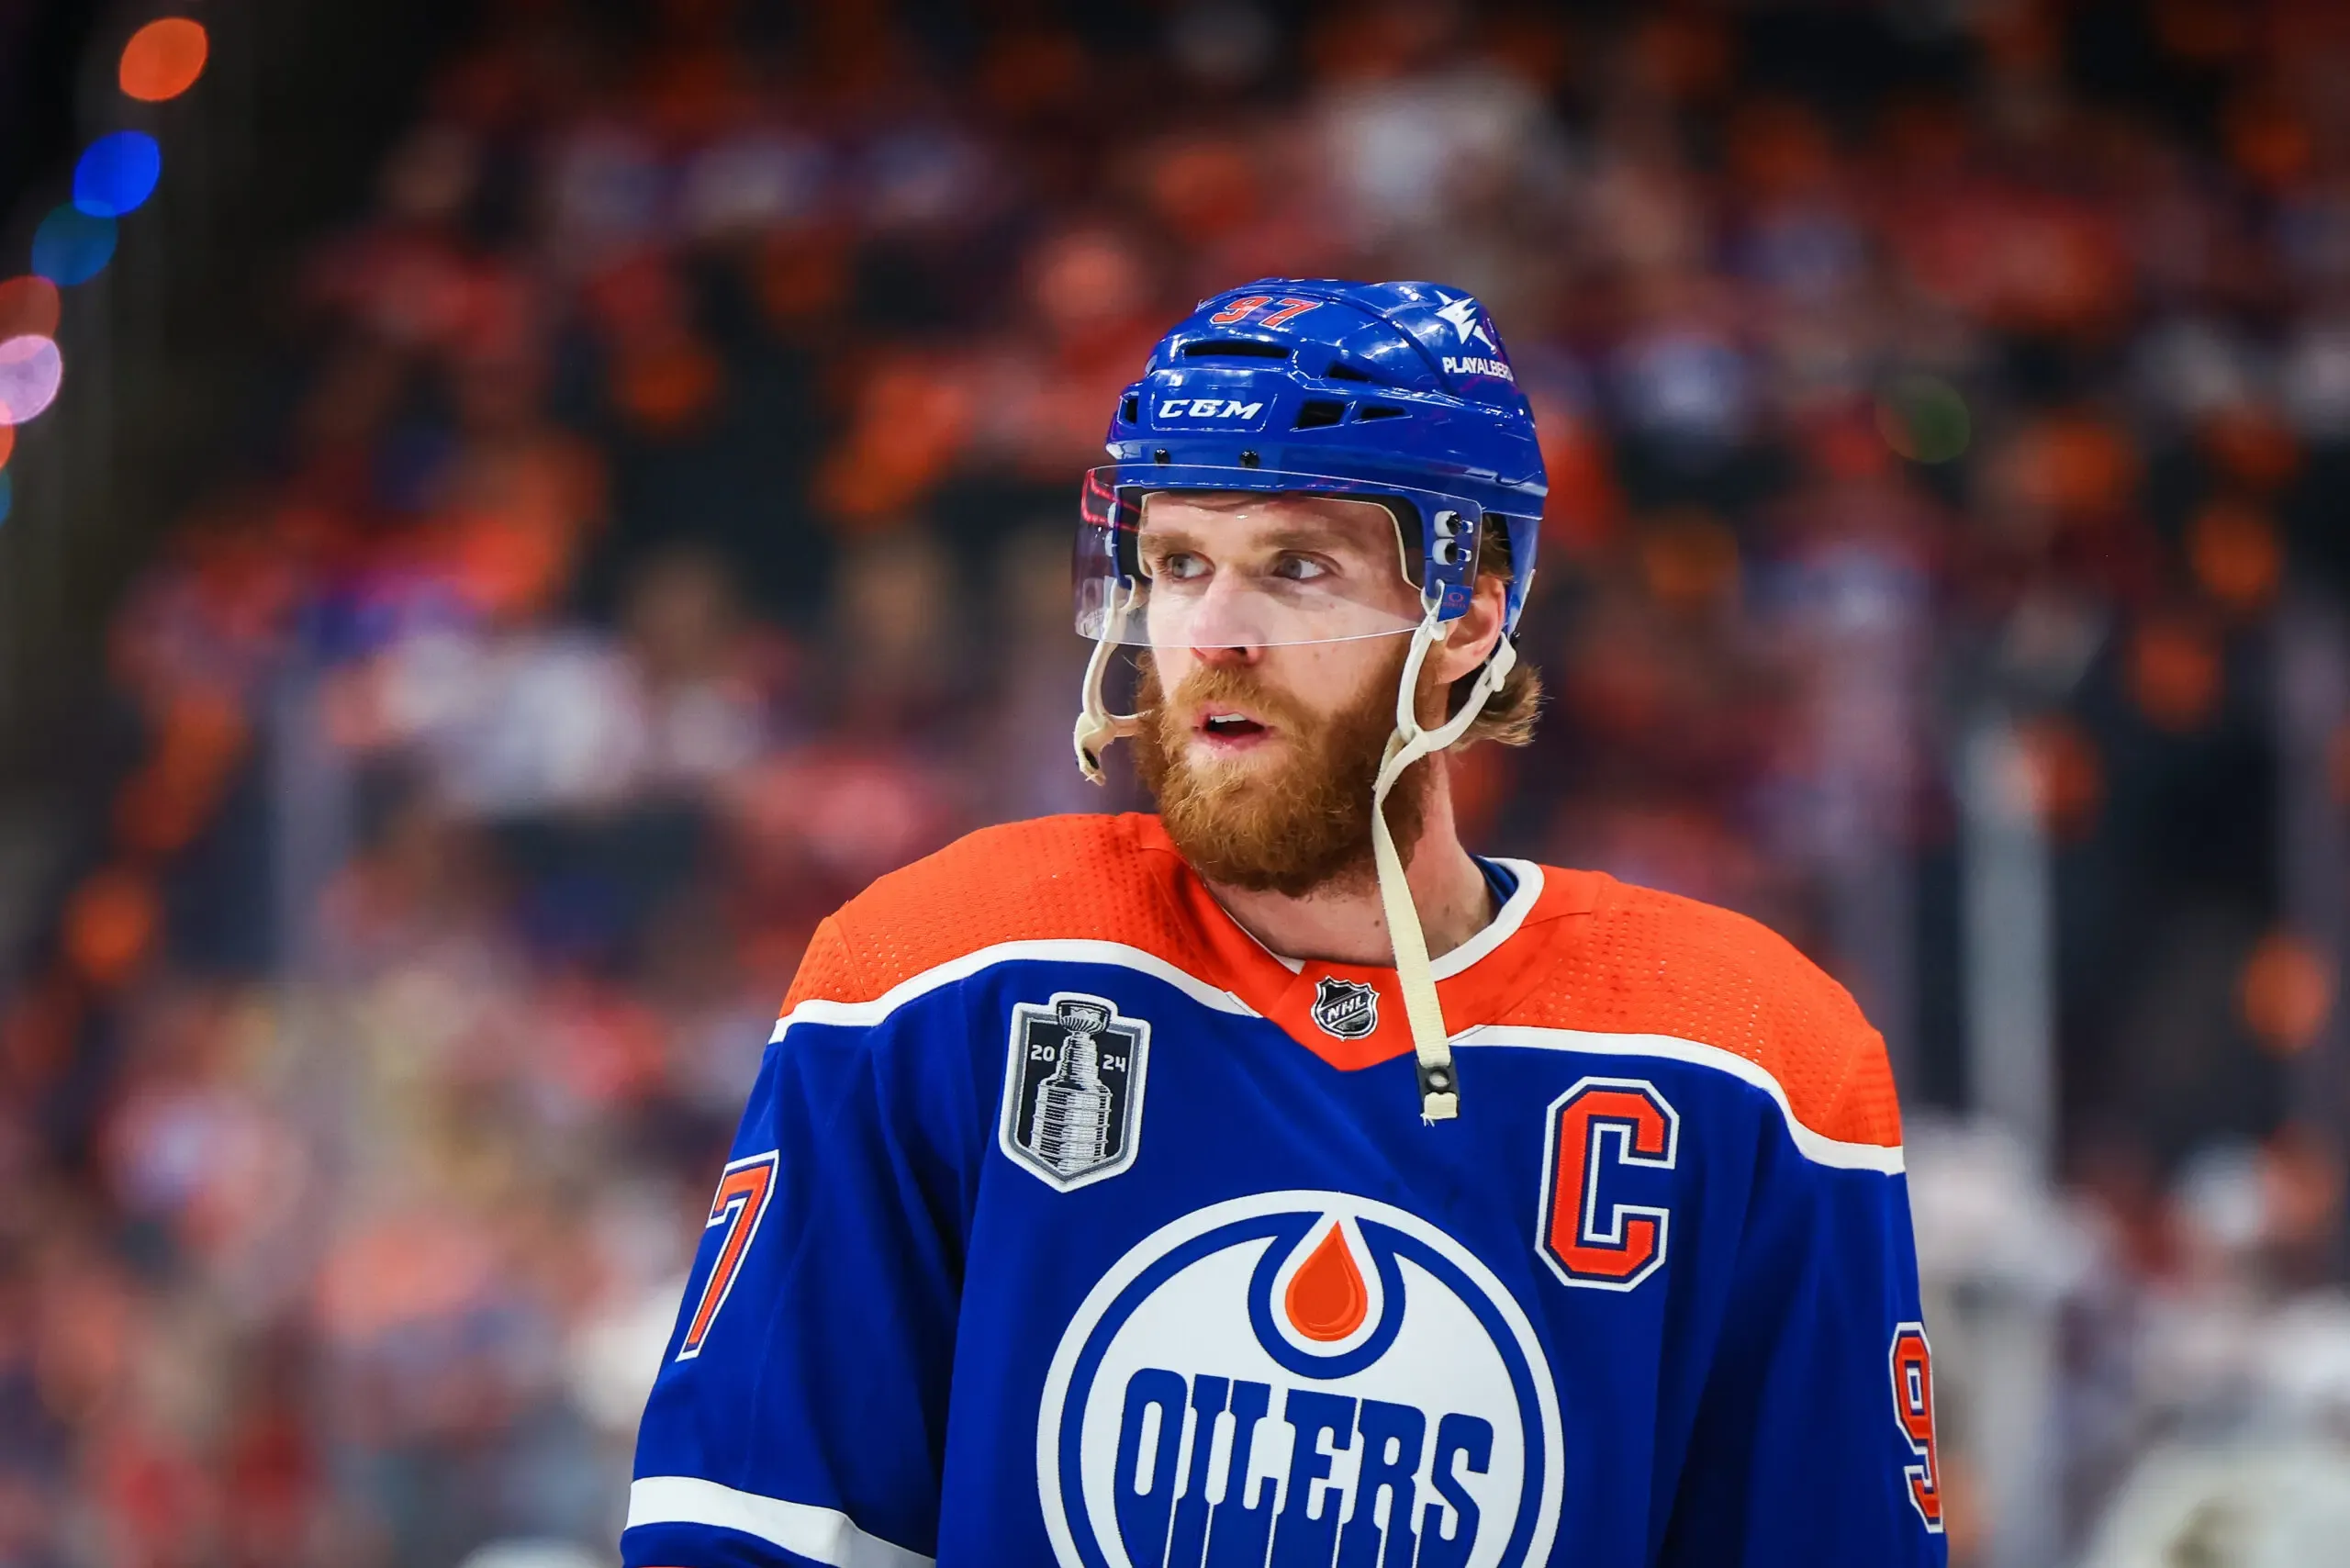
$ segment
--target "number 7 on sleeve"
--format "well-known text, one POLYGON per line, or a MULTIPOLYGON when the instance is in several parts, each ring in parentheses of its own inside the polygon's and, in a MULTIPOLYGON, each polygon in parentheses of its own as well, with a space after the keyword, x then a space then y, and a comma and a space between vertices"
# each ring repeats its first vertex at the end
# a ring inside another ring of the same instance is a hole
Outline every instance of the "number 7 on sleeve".
POLYGON ((706 1229, 727 1227, 709 1275, 703 1283, 675 1360, 682 1361, 699 1357, 721 1309, 724 1305, 755 1235, 773 1188, 778 1151, 771 1150, 732 1161, 724 1169, 706 1222, 706 1229))

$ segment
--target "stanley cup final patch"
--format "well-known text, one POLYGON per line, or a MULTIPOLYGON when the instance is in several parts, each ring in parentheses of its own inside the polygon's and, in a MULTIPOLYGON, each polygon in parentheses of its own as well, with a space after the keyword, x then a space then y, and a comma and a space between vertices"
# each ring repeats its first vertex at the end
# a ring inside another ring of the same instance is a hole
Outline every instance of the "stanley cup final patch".
POLYGON ((1058 992, 1046 1004, 1018 1003, 1013 1012, 999 1143, 1006 1156, 1064 1193, 1117 1174, 1128 1167, 1137 1153, 1150 1025, 1142 1019, 1121 1016, 1108 1000, 1080 993, 1058 992))

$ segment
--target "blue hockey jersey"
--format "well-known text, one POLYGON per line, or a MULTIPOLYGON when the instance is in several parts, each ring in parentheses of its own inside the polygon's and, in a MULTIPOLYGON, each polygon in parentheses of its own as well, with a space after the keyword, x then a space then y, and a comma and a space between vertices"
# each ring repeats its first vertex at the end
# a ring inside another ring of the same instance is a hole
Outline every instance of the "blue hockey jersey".
POLYGON ((1423 1124, 1408 1030, 1392 971, 1278 958, 1230 922, 1150 816, 1058 818, 984 832, 879 882, 820 926, 791 991, 716 1193, 680 1316, 642 1425, 623 1550, 627 1564, 1040 1565, 1073 1568, 1886 1567, 1943 1562, 1929 1348, 1919 1313, 1895 1097, 1882 1044, 1844 992, 1779 938, 1746 918, 1590 873, 1502 861, 1516 884, 1490 927, 1435 965, 1463 1095, 1458 1120, 1423 1124))

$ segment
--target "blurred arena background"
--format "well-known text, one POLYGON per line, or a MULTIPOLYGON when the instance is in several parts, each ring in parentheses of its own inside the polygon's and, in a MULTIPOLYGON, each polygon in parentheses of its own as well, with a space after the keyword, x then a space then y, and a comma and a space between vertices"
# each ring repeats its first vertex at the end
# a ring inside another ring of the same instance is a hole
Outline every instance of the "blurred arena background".
POLYGON ((1067 558, 1077 477, 1155 332, 1206 290, 1264 274, 1438 278, 1472 286, 1503 324, 1540 420, 1554 487, 1527 650, 1557 693, 1535 748, 1468 759, 1471 842, 1691 892, 1763 917, 1845 980, 1888 1036, 1905 1091, 1956 1561, 1972 1568, 2263 1568, 2344 1562, 2350 1533, 2350 1354, 2341 976, 2350 905, 2350 6, 2300 0, 1681 0, 1599 6, 711 0, 0 0, 0 1564, 562 1568, 612 1560, 633 1428, 715 1169, 778 999, 813 921, 875 875, 990 820, 1134 803, 1080 784, 1067 743, 1083 652, 1069 627, 1067 558))

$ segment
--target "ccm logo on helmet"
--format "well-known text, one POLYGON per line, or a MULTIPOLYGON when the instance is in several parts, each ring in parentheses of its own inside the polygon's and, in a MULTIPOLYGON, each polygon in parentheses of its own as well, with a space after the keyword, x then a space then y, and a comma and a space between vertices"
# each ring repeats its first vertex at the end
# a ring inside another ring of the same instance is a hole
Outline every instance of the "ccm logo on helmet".
POLYGON ((1552 1103, 1548 1114, 1545 1172, 1536 1248, 1562 1283, 1572 1287, 1629 1292, 1651 1276, 1665 1261, 1670 1218, 1667 1208, 1621 1201, 1640 1168, 1669 1171, 1677 1158, 1678 1114, 1653 1084, 1644 1081, 1586 1077, 1552 1103))
POLYGON ((1161 419, 1185 418, 1248 420, 1259 417, 1265 406, 1262 400, 1245 403, 1236 400, 1213 398, 1167 399, 1159 403, 1158 412, 1161 419))

